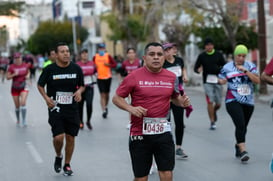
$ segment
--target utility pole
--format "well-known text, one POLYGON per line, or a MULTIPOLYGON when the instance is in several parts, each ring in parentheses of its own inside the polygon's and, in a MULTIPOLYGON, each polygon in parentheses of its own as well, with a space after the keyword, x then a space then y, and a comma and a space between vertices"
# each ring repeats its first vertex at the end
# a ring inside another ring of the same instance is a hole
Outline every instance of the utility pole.
MULTIPOLYGON (((266 65, 266 28, 265 19, 264 4, 264 0, 257 0, 258 16, 258 40, 259 58, 259 70, 260 74, 262 73, 266 65)), ((267 88, 267 84, 263 81, 261 81, 260 86, 259 93, 262 94, 266 94, 268 93, 267 88)))

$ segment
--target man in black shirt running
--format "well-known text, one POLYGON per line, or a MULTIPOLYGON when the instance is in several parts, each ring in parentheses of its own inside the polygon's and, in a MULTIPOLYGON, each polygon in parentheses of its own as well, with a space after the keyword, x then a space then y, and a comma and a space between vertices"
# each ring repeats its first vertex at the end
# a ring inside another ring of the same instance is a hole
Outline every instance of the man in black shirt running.
POLYGON ((215 123, 217 120, 217 116, 216 111, 220 108, 221 104, 222 92, 222 87, 223 86, 218 83, 218 73, 219 75, 221 69, 226 62, 222 54, 214 49, 214 44, 212 39, 210 38, 206 38, 204 42, 205 50, 205 51, 200 54, 199 55, 195 64, 194 68, 194 72, 198 73, 203 72, 203 84, 206 96, 208 113, 210 120, 210 124, 211 122, 210 129, 215 131, 216 127, 215 123))
POLYGON ((48 109, 49 117, 48 121, 51 126, 53 137, 53 143, 56 155, 54 166, 55 171, 58 173, 61 171, 62 165, 62 150, 65 138, 65 164, 63 168, 65 176, 69 176, 73 175, 73 171, 71 170, 70 163, 72 156, 74 148, 75 140, 75 136, 77 136, 79 129, 80 122, 79 118, 78 103, 81 99, 81 95, 84 90, 84 86, 83 75, 81 68, 70 60, 70 54, 68 45, 64 43, 59 43, 56 48, 56 55, 57 59, 56 63, 51 64, 46 67, 42 72, 39 78, 38 83, 38 89, 40 93, 46 102, 48 109), (45 88, 45 84, 46 86, 46 91, 45 88))

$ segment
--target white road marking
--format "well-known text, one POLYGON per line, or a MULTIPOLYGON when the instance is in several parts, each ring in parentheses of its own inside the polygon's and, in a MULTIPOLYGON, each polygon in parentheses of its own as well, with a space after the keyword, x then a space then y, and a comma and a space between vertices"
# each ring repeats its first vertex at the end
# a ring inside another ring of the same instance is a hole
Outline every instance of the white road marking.
POLYGON ((43 160, 37 150, 31 142, 26 142, 26 144, 32 156, 36 162, 40 164, 43 163, 43 160))

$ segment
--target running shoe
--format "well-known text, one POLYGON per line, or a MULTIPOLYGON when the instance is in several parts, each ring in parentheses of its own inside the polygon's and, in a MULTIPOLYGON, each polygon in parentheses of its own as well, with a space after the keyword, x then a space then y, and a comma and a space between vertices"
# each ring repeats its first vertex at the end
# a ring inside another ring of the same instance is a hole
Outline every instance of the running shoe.
POLYGON ((239 147, 236 143, 235 145, 235 157, 240 158, 240 152, 239 147))
POLYGON ((242 163, 243 161, 243 163, 248 161, 250 158, 248 155, 248 152, 246 151, 244 151, 240 153, 240 159, 242 163))
POLYGON ((64 174, 63 172, 64 176, 72 176, 73 174, 73 172, 70 166, 70 164, 65 164, 63 168, 64 174))
POLYGON ((210 130, 215 130, 216 129, 216 125, 214 121, 212 124, 211 122, 210 130))
POLYGON ((59 173, 61 171, 62 165, 62 157, 55 156, 57 157, 55 157, 54 168, 56 173, 59 173))
POLYGON ((176 149, 176 156, 181 159, 185 159, 188 158, 188 154, 187 156, 181 148, 177 148, 179 149, 176 149))
POLYGON ((103 118, 107 118, 108 111, 107 107, 103 112, 102 116, 103 118))
POLYGON ((93 129, 91 123, 90 122, 86 122, 86 124, 89 130, 92 130, 93 129))

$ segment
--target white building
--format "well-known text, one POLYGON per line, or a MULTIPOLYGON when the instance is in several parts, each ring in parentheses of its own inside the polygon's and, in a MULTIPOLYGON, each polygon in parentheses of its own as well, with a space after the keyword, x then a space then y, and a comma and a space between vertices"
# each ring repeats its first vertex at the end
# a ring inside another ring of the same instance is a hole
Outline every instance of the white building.
POLYGON ((53 19, 52 4, 50 3, 41 3, 39 4, 25 4, 23 8, 24 8, 24 12, 20 13, 20 17, 14 17, 0 16, 0 27, 4 25, 7 27, 8 35, 8 39, 6 51, 9 52, 9 48, 13 46, 15 46, 22 40, 26 42, 29 38, 35 31, 39 25, 40 22, 48 20, 53 19))
MULTIPOLYGON (((103 13, 111 9, 109 1, 109 2, 101 0, 68 0, 70 1, 64 0, 53 0, 53 13, 54 19, 58 21, 62 21, 66 18, 68 18, 74 20, 74 22, 81 23, 82 26, 88 29, 89 35, 88 39, 84 42, 83 43, 83 47, 88 48, 89 52, 89 56, 91 56, 95 54, 96 50, 96 45, 101 42, 103 42, 103 40, 100 34, 100 27, 99 16, 103 13)), ((76 37, 74 37, 74 49, 77 50, 76 46, 76 37)))

